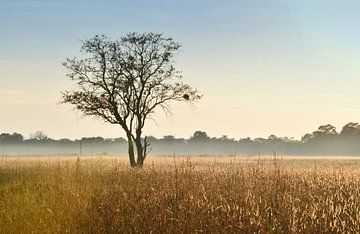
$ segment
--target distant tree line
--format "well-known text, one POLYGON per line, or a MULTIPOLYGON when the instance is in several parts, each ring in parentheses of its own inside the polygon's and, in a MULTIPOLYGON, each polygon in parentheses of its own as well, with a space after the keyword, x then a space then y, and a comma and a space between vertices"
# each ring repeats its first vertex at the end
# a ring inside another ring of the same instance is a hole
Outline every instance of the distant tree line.
MULTIPOLYGON (((360 124, 351 122, 347 124, 338 132, 334 126, 329 124, 320 126, 315 132, 305 134, 300 140, 286 137, 278 137, 272 134, 267 138, 244 138, 237 140, 224 135, 221 137, 210 137, 205 131, 196 131, 189 139, 179 138, 169 135, 163 137, 159 139, 154 137, 148 137, 148 141, 152 144, 151 154, 158 155, 173 155, 205 154, 220 155, 224 154, 239 155, 275 154, 290 155, 360 155, 360 124)), ((127 155, 127 140, 123 138, 107 139, 100 137, 86 137, 74 140, 68 139, 60 139, 56 140, 49 137, 44 133, 39 131, 33 134, 26 140, 23 135, 16 133, 11 134, 7 133, 0 134, 0 152, 4 155, 24 155, 47 154, 95 155, 102 154, 117 155, 127 155)))

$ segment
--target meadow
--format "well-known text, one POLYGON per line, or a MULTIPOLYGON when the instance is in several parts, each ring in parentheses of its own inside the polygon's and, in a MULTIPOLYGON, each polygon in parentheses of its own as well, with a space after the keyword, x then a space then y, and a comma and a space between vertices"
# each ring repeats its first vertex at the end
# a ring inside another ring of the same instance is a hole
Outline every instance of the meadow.
POLYGON ((130 169, 126 157, 54 157, 1 157, 0 162, 0 233, 176 233, 330 233, 360 232, 360 160, 356 158, 334 157, 234 157, 227 156, 211 157, 149 157, 143 169, 130 169))

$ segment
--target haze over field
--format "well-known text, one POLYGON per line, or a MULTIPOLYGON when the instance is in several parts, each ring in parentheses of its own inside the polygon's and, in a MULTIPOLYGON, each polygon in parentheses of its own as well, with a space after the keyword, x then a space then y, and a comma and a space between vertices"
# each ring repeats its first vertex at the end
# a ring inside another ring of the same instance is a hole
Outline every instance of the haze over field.
POLYGON ((263 0, 247 1, 232 0, 228 1, 158 1, 99 1, 71 0, 59 1, 33 0, 0 0, 0 132, 21 132, 26 136, 40 129, 55 138, 79 138, 84 136, 123 137, 121 129, 90 118, 79 118, 68 105, 58 105, 61 91, 73 88, 72 83, 65 78, 66 71, 61 65, 65 58, 77 55, 81 44, 80 39, 85 39, 97 34, 105 34, 115 38, 131 31, 140 32, 162 32, 182 44, 181 52, 176 56, 177 68, 183 71, 184 80, 200 90, 204 97, 195 108, 186 104, 174 105, 174 115, 169 117, 160 112, 156 116, 157 123, 150 123, 145 130, 147 135, 153 135, 159 138, 165 135, 174 135, 179 138, 188 138, 196 129, 204 130, 211 136, 220 137, 225 134, 236 139, 247 137, 267 137, 272 134, 300 138, 305 132, 311 132, 322 124, 331 123, 339 129, 349 122, 356 121, 360 113, 360 95, 358 91, 360 70, 358 63, 360 59, 360 35, 357 25, 360 20, 358 12, 360 5, 359 1, 327 1, 323 0, 268 1, 263 0))
POLYGON ((318 0, 111 0, 0 0, 0 233, 300 233, 358 233, 360 229, 360 96, 360 33, 358 29, 360 0, 318 0))

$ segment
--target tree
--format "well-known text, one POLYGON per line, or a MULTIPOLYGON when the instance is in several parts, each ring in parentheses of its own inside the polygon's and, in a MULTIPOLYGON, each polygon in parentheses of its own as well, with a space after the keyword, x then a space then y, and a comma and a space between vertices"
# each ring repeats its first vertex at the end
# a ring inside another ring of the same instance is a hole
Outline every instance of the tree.
POLYGON ((318 130, 313 133, 315 137, 316 136, 334 136, 338 134, 336 130, 336 127, 332 125, 328 124, 324 125, 323 125, 318 128, 318 130))
POLYGON ((311 133, 309 133, 305 135, 301 138, 301 142, 306 143, 313 142, 317 142, 326 140, 335 139, 335 138, 338 134, 336 130, 336 127, 330 124, 325 124, 327 125, 323 125, 319 126, 317 130, 310 134, 311 133))
POLYGON ((189 141, 192 142, 203 142, 209 140, 210 138, 207 134, 206 132, 202 131, 195 131, 193 135, 190 137, 189 141))
POLYGON ((309 133, 305 134, 303 137, 302 135, 301 142, 303 143, 307 143, 313 139, 314 138, 313 134, 309 133))
POLYGON ((30 139, 32 140, 39 141, 44 141, 49 139, 47 135, 46 133, 45 135, 45 133, 41 131, 39 131, 35 132, 36 133, 30 135, 30 139))
POLYGON ((10 134, 8 133, 4 133, 0 134, 0 143, 9 144, 14 144, 21 143, 24 139, 24 138, 21 134, 17 133, 10 134))
POLYGON ((188 85, 181 82, 181 74, 174 66, 174 54, 181 46, 170 38, 164 38, 162 34, 148 33, 141 34, 130 33, 117 40, 112 40, 105 36, 96 36, 84 41, 81 50, 86 57, 82 59, 69 58, 62 64, 69 70, 68 77, 77 83, 77 89, 72 91, 65 91, 62 96, 62 103, 69 103, 85 115, 98 117, 108 123, 119 125, 125 131, 128 142, 128 153, 131 167, 137 166, 141 167, 149 151, 147 138, 143 136, 143 128, 148 119, 151 119, 155 110, 161 108, 166 112, 171 113, 171 101, 183 101, 192 102, 201 98, 197 90, 188 85), (134 145, 134 141, 137 153, 137 158, 135 161, 134 145))
POLYGON ((164 135, 162 140, 167 143, 172 143, 176 140, 175 136, 171 135, 164 135))
POLYGON ((342 130, 340 134, 343 136, 360 136, 360 124, 358 123, 351 122, 347 124, 342 128, 342 130))

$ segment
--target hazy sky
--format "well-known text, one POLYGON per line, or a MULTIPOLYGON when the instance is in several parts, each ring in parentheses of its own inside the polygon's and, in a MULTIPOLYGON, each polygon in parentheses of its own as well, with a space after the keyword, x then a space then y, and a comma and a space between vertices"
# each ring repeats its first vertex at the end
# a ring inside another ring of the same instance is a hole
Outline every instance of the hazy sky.
POLYGON ((79 55, 80 41, 96 34, 105 34, 114 38, 130 32, 160 32, 172 37, 183 45, 177 60, 177 68, 183 71, 184 80, 200 90, 205 97, 195 108, 186 104, 174 105, 173 116, 165 116, 161 111, 157 115, 157 123, 150 122, 146 129, 146 134, 159 137, 170 134, 180 137, 188 137, 196 130, 203 130, 212 136, 228 135, 237 139, 243 137, 266 137, 271 134, 299 137, 305 133, 313 131, 321 124, 331 123, 339 128, 347 122, 360 120, 360 29, 360 1, 324 0, 162 0, 60 0, 0 0, 0 132, 21 132, 26 136, 38 130, 43 130, 53 138, 91 136, 117 137, 124 136, 120 127, 103 123, 93 118, 82 118, 68 105, 58 105, 61 91, 74 86, 65 76, 66 72, 61 63, 65 58, 79 55))

